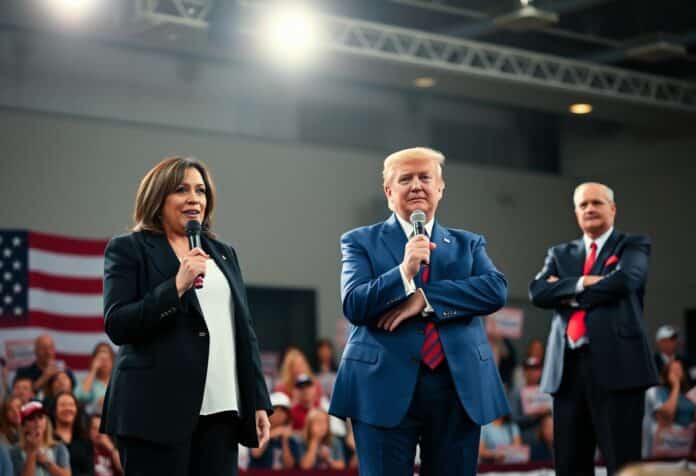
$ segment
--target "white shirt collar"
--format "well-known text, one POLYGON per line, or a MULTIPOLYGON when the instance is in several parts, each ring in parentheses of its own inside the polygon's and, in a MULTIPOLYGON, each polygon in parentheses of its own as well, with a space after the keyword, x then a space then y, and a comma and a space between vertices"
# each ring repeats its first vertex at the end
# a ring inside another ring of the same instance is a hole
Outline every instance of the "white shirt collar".
MULTIPOLYGON (((395 215, 400 224, 402 229, 408 238, 410 238, 414 231, 414 227, 410 222, 405 220, 400 217, 398 213, 394 212, 395 215)), ((432 237, 432 231, 434 224, 434 217, 430 221, 425 224, 425 228, 429 237, 432 237)))
POLYGON ((603 246, 611 235, 614 229, 613 225, 612 227, 603 234, 594 240, 587 235, 583 235, 583 239, 585 247, 586 256, 589 256, 591 249, 591 244, 593 241, 597 244, 597 249, 596 253, 597 257, 601 251, 603 246))

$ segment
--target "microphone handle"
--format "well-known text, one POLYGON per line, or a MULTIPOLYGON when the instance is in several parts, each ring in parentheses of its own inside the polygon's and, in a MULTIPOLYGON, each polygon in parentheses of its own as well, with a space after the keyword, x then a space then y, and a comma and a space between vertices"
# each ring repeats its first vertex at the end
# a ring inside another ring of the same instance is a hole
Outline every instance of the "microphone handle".
MULTIPOLYGON (((202 248, 200 237, 200 234, 197 233, 188 235, 189 249, 193 249, 197 247, 202 248)), ((204 276, 201 274, 195 278, 194 283, 194 288, 199 289, 203 288, 203 280, 204 276)))

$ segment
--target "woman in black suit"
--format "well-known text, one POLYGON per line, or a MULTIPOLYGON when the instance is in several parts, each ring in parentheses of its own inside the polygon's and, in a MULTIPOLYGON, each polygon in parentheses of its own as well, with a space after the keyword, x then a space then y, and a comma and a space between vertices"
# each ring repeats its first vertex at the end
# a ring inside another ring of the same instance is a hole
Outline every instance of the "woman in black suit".
POLYGON ((233 249, 214 238, 211 228, 215 197, 214 186, 207 167, 196 159, 173 157, 162 161, 145 175, 136 194, 133 232, 110 240, 105 252, 104 307, 106 333, 120 348, 105 398, 101 431, 115 436, 126 476, 236 475, 238 443, 252 447, 263 444, 269 436, 271 406, 261 369, 258 345, 251 319, 237 257, 233 249), (189 249, 185 225, 194 219, 202 225, 202 248, 189 249))

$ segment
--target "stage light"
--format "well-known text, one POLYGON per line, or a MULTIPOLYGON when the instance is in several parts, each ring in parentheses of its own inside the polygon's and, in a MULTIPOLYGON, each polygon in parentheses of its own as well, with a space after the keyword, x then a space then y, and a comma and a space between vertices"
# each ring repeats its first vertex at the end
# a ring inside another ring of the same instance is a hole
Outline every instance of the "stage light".
POLYGON ((97 4, 105 0, 43 0, 42 4, 46 10, 50 15, 61 23, 70 26, 84 20, 94 11, 97 4))
POLYGON ((591 104, 583 103, 575 103, 577 104, 572 104, 569 108, 570 112, 574 114, 582 115, 583 114, 587 114, 591 113, 592 109, 593 109, 591 104))
POLYGON ((413 83, 416 87, 425 89, 430 88, 436 85, 436 81, 434 78, 430 77, 419 77, 414 80, 413 83))
POLYGON ((317 47, 318 37, 317 20, 312 11, 300 4, 293 4, 276 9, 266 21, 263 38, 267 50, 271 53, 275 60, 291 65, 304 64, 310 60, 317 47))

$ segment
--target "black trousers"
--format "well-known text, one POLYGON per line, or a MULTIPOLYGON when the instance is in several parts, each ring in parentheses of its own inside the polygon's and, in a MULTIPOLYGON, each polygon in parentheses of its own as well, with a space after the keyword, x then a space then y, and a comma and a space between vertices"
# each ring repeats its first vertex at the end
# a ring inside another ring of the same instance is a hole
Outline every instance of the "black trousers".
MULTIPOLYGON (((588 345, 576 350, 566 349, 562 382, 553 399, 555 467, 557 476, 577 476, 594 475, 594 462, 595 449, 598 445, 610 476, 614 474, 623 466, 641 459, 641 426, 644 410, 644 389, 636 389, 617 391, 610 391, 599 386, 593 377, 588 345)), ((610 366, 611 362, 605 364, 610 366)))
POLYGON ((236 476, 238 463, 238 419, 231 411, 200 417, 194 432, 188 440, 176 445, 165 445, 130 437, 117 437, 117 444, 126 476, 236 476))

